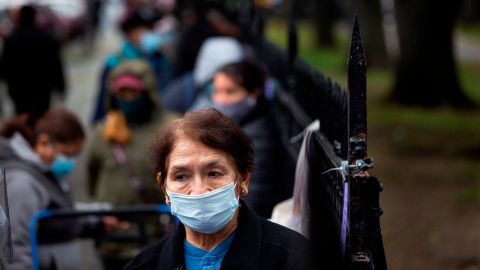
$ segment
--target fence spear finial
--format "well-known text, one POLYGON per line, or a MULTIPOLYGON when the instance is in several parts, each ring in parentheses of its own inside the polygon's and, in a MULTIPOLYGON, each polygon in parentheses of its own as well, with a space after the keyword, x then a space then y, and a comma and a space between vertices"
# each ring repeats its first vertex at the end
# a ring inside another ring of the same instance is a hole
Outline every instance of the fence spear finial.
POLYGON ((349 102, 349 134, 350 140, 361 140, 363 147, 351 145, 350 148, 350 158, 357 159, 362 158, 366 155, 367 147, 367 121, 366 98, 366 61, 360 29, 357 16, 355 15, 354 23, 352 33, 352 40, 349 54, 348 69, 348 80, 349 102))

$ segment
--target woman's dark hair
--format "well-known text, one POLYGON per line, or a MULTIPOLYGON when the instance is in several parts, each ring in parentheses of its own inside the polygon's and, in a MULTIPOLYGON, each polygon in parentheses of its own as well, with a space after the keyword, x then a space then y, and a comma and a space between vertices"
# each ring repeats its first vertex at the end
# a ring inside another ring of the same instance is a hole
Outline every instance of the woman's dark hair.
POLYGON ((263 92, 264 87, 266 78, 266 72, 257 64, 249 60, 242 60, 242 61, 231 63, 226 65, 219 69, 216 73, 222 73, 226 75, 230 78, 237 84, 243 87, 250 93, 254 92, 256 90, 263 92))
POLYGON ((156 165, 155 174, 161 173, 161 182, 164 183, 167 173, 167 160, 176 143, 183 137, 185 137, 209 147, 220 151, 230 156, 233 160, 239 173, 243 176, 253 171, 254 145, 250 139, 235 122, 215 109, 207 109, 199 111, 188 113, 183 118, 170 122, 160 129, 158 136, 154 141, 151 148, 151 154, 156 165))
POLYGON ((124 18, 120 23, 120 29, 123 33, 127 33, 138 27, 144 27, 151 28, 154 26, 155 22, 159 20, 160 16, 151 8, 147 6, 141 6, 136 8, 124 18))
POLYGON ((35 26, 36 10, 34 6, 30 5, 25 5, 21 7, 20 12, 20 19, 19 23, 20 27, 31 28, 35 26))
POLYGON ((79 120, 75 115, 61 108, 56 108, 49 110, 38 119, 34 121, 26 114, 16 116, 7 121, 0 129, 0 136, 6 137, 10 137, 15 133, 20 133, 33 147, 39 134, 47 134, 55 142, 63 144, 85 139, 85 133, 79 120))

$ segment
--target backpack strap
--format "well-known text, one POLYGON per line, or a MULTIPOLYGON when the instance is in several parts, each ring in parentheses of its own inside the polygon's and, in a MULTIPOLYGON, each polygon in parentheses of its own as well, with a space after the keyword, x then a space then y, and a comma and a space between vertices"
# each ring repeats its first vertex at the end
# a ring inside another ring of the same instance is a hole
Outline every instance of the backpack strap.
POLYGON ((122 168, 124 172, 127 177, 129 186, 138 193, 140 197, 144 199, 149 203, 154 203, 159 202, 150 194, 149 194, 144 184, 131 167, 128 163, 128 161, 124 151, 121 145, 117 144, 111 144, 112 152, 118 165, 122 168))

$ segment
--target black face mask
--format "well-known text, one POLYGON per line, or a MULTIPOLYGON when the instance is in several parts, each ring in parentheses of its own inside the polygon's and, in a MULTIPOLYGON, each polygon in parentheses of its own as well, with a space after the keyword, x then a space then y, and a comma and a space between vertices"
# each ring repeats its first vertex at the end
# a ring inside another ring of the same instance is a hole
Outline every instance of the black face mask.
POLYGON ((116 107, 123 112, 129 123, 138 123, 145 122, 150 120, 152 109, 153 111, 153 104, 146 93, 134 100, 128 102, 120 99, 115 99, 116 107))

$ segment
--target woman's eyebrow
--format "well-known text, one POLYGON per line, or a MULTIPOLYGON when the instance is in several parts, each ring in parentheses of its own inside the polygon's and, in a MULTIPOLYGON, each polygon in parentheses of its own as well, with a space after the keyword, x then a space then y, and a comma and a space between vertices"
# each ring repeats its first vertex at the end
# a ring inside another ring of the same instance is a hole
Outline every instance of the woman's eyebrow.
POLYGON ((214 160, 207 163, 205 167, 209 168, 214 167, 219 165, 223 165, 223 162, 219 159, 215 160, 214 160))
POLYGON ((185 171, 189 169, 186 166, 182 165, 173 165, 170 169, 170 171, 185 171))

